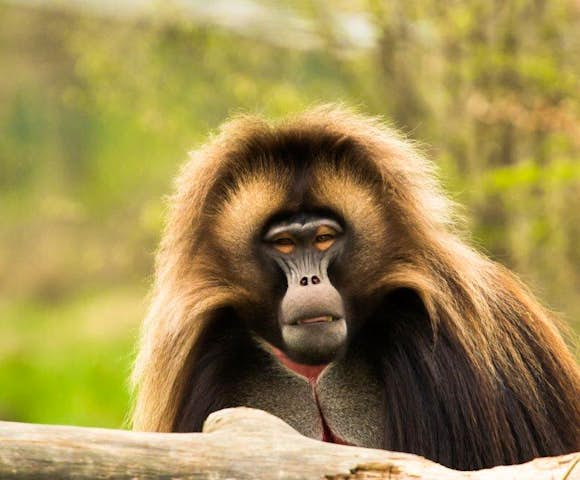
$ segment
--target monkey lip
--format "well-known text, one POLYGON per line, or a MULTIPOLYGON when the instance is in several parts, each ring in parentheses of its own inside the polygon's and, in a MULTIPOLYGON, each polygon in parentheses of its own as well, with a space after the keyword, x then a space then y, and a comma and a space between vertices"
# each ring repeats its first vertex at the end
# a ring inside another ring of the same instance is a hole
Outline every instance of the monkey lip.
POLYGON ((323 320, 319 320, 318 317, 312 316, 305 317, 309 320, 314 318, 314 322, 299 324, 297 323, 282 325, 281 328, 282 339, 284 343, 284 348, 291 358, 300 363, 311 365, 318 365, 328 363, 336 357, 346 344, 348 326, 345 318, 336 317, 332 316, 335 320, 328 321, 328 313, 323 320))
POLYGON ((322 323, 327 323, 332 322, 336 320, 338 320, 338 318, 331 315, 322 315, 324 316, 319 316, 315 317, 307 318, 300 319, 295 322, 295 325, 302 325, 322 323))

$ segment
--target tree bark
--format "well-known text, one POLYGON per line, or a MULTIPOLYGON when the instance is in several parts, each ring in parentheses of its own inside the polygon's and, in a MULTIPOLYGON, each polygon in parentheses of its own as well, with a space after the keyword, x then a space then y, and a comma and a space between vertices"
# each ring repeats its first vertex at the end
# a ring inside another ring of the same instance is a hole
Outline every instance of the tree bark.
POLYGON ((506 479, 531 480, 553 479, 580 480, 580 453, 537 459, 522 465, 498 467, 492 469, 470 472, 452 470, 415 455, 331 444, 303 437, 281 420, 263 411, 245 408, 220 410, 210 416, 204 426, 204 433, 181 434, 175 433, 148 433, 80 427, 39 425, 7 422, 0 422, 0 479, 7 479, 206 479, 210 480, 241 479, 263 480, 276 479, 325 479, 329 480, 364 479, 502 480, 506 479))

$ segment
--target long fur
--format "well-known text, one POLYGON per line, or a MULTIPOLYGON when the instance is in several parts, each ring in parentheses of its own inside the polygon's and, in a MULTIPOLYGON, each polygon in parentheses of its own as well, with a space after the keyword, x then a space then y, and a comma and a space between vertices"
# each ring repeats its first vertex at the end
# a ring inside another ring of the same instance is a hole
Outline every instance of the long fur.
MULTIPOLYGON (((295 157, 334 157, 334 163, 319 162, 314 179, 308 179, 314 200, 337 211, 355 227, 365 221, 370 243, 384 248, 360 250, 353 262, 353 278, 369 278, 369 287, 385 296, 383 314, 376 319, 387 333, 376 346, 384 376, 386 400, 385 448, 417 453, 454 467, 470 469, 519 462, 538 456, 580 450, 580 373, 551 316, 511 272, 470 248, 457 228, 452 204, 442 192, 429 162, 407 141, 377 121, 337 107, 324 106, 274 126, 256 117, 240 117, 225 124, 218 135, 194 154, 179 175, 156 264, 155 284, 149 312, 145 320, 133 377, 136 392, 133 415, 135 430, 171 432, 189 389, 192 375, 209 326, 226 312, 253 302, 256 274, 249 268, 238 266, 251 264, 249 240, 253 230, 271 214, 288 207, 289 190, 296 187, 291 167, 295 157), (371 272, 380 264, 380 277, 371 272), (234 260, 224 252, 235 250, 234 260)), ((208 384, 216 378, 204 380, 208 394, 219 397, 221 386, 208 384)), ((219 352, 212 351, 213 359, 222 362, 219 352)))

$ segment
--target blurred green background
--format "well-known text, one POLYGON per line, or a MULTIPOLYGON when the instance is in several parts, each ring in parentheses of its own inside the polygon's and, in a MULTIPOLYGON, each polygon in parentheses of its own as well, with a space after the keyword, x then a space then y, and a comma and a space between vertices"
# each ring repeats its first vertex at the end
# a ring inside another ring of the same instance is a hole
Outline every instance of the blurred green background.
POLYGON ((381 114, 422 144, 438 165, 447 190, 462 204, 475 244, 519 273, 549 306, 561 313, 574 330, 580 330, 580 4, 577 0, 353 1, 171 1, 0 1, 0 420, 120 427, 128 408, 127 376, 152 274, 152 261, 163 220, 163 197, 186 154, 232 113, 251 110, 275 117, 302 110, 313 103, 343 101, 371 114, 381 114))

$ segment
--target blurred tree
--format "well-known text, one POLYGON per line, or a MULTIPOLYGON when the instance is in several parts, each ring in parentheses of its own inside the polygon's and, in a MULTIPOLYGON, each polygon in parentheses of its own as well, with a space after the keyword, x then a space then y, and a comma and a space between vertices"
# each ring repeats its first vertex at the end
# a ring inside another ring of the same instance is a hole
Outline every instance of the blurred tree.
POLYGON ((524 276, 554 308, 565 311, 580 330, 580 76, 580 8, 574 0, 499 1, 369 0, 326 2, 321 0, 232 2, 230 9, 212 10, 220 5, 176 1, 159 6, 153 15, 130 15, 130 8, 101 12, 98 2, 90 3, 101 14, 0 4, 0 97, 0 360, 0 394, 0 417, 27 420, 119 425, 127 398, 123 383, 131 356, 127 352, 142 311, 142 300, 163 216, 163 196, 185 156, 230 114, 253 110, 274 118, 298 111, 314 103, 343 101, 384 117, 426 146, 427 153, 439 164, 444 181, 466 207, 465 212, 474 241, 524 276))

